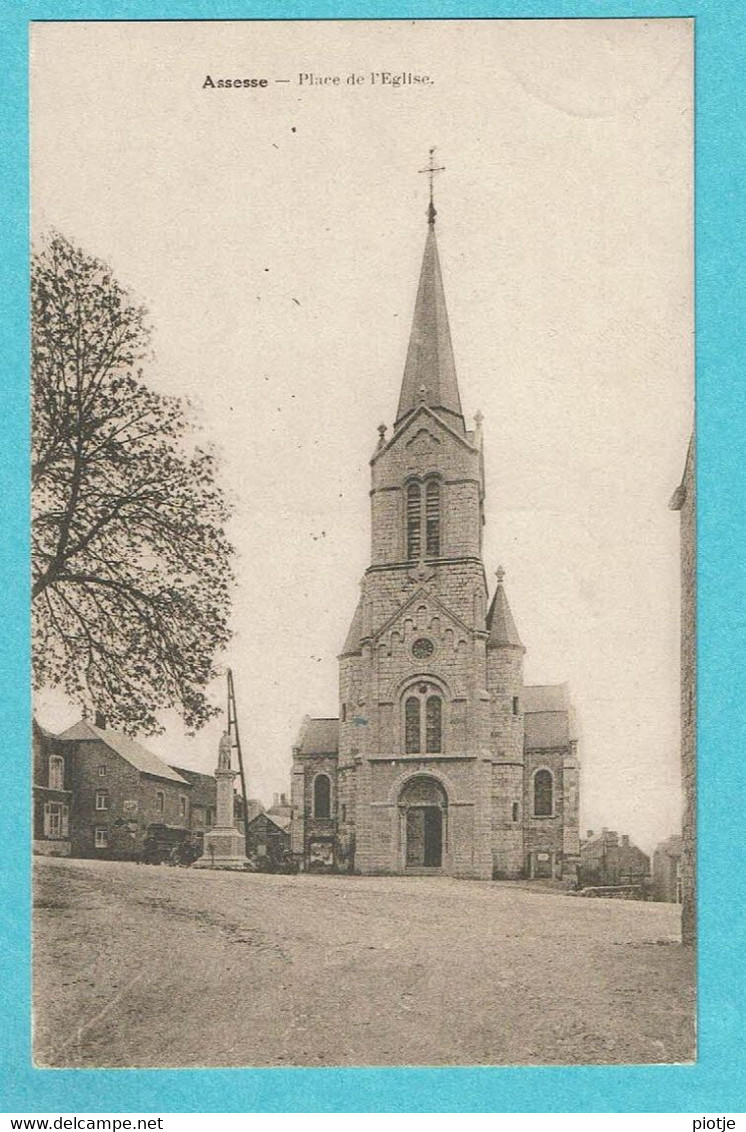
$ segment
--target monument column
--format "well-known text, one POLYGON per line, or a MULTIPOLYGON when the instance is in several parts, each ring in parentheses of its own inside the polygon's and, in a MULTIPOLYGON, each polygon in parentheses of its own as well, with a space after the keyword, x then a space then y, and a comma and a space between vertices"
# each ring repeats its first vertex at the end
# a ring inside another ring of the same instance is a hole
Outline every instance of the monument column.
POLYGON ((217 787, 216 826, 205 834, 203 855, 193 867, 223 869, 243 869, 247 864, 244 836, 234 826, 233 783, 237 772, 231 768, 231 744, 229 732, 225 732, 221 738, 219 746, 218 763, 215 773, 217 787))

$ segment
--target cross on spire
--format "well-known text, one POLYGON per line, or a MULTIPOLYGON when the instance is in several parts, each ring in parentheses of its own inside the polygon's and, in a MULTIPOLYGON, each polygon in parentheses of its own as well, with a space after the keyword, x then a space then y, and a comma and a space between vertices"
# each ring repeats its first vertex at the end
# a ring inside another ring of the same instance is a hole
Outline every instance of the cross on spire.
POLYGON ((433 187, 434 178, 436 174, 445 170, 445 166, 437 167, 434 164, 434 157, 435 147, 429 149, 429 165, 417 172, 428 174, 429 180, 429 192, 428 225, 433 226, 435 222, 436 210, 434 206, 433 187))

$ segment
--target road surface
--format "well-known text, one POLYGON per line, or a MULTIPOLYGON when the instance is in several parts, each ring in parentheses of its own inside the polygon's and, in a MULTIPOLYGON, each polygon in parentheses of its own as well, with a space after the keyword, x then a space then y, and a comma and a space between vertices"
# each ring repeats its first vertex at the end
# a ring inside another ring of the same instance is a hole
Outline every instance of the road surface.
POLYGON ((428 877, 343 877, 236 874, 112 862, 35 859, 34 1058, 39 1065, 101 1067, 443 1065, 683 1062, 694 1057, 694 956, 679 944, 679 908, 669 905, 580 898, 513 885, 428 877))

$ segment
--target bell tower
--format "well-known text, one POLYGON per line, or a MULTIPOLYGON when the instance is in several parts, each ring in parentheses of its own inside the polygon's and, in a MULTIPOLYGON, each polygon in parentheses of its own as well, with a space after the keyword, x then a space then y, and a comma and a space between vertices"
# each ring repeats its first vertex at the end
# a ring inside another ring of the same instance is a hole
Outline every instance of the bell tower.
POLYGON ((462 410, 435 229, 436 215, 432 187, 436 169, 431 151, 426 237, 398 405, 391 435, 383 424, 371 460, 371 557, 362 584, 360 598, 340 660, 340 721, 339 780, 345 815, 354 815, 356 866, 366 873, 417 868, 416 828, 422 828, 422 868, 439 868, 455 875, 492 876, 490 717, 487 651, 487 588, 481 556, 484 496, 481 414, 468 429, 462 410), (442 809, 441 820, 423 813, 442 809))

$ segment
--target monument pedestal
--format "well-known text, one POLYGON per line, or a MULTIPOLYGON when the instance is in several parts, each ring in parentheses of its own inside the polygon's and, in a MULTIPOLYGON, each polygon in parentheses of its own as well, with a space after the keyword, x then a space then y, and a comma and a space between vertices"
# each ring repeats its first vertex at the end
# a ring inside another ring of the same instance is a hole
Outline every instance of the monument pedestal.
POLYGON ((218 764, 215 774, 217 789, 216 826, 205 834, 203 854, 194 864, 194 868, 207 868, 229 870, 243 870, 248 863, 244 836, 237 831, 234 825, 233 783, 236 773, 230 766, 230 755, 231 751, 229 734, 225 732, 220 742, 218 764))
POLYGON ((198 868, 231 869, 244 870, 248 863, 245 851, 245 838, 234 828, 220 828, 216 827, 205 834, 203 856, 196 861, 193 867, 198 868))

